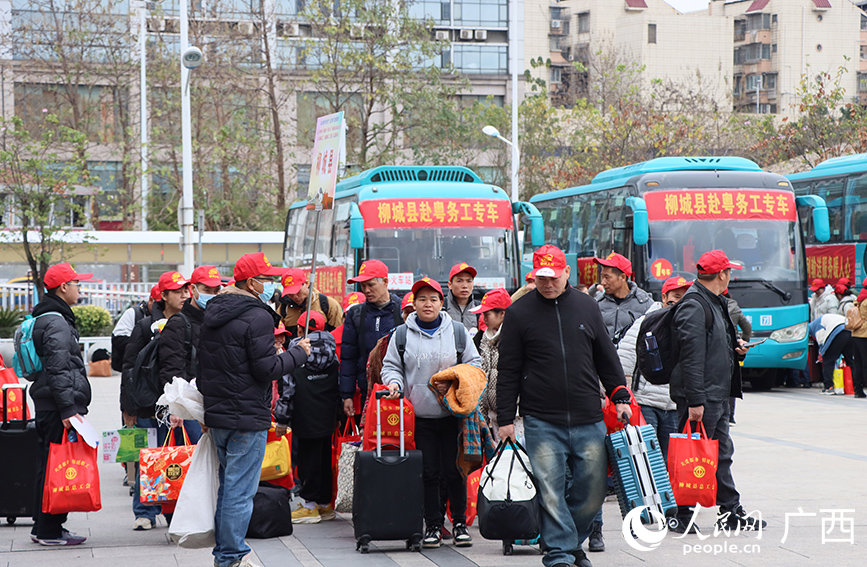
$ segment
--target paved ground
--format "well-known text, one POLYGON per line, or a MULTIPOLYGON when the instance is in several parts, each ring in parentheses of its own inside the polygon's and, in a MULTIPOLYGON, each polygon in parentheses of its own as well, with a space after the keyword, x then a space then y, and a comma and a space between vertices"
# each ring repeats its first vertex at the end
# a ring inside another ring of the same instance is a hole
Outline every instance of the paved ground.
MULTIPOLYGON (((749 393, 739 405, 733 434, 736 445, 734 474, 747 510, 759 510, 770 526, 760 537, 756 533, 714 537, 711 529, 712 513, 703 511, 699 523, 709 535, 704 541, 694 534, 677 540, 671 533, 652 552, 632 549, 621 534, 622 523, 616 502, 607 502, 604 509, 607 552, 590 556, 595 565, 665 565, 678 564, 771 566, 832 565, 836 567, 863 565, 867 540, 867 446, 867 400, 855 400, 851 396, 825 397, 815 388, 807 391, 782 389, 767 393, 749 393), (800 512, 814 516, 791 517, 785 543, 786 515, 800 512), (844 516, 843 522, 830 521, 835 514, 844 516)), ((101 466, 103 510, 89 514, 72 514, 67 527, 90 538, 84 546, 66 549, 44 549, 29 541, 30 522, 0 526, 0 567, 96 567, 170 565, 211 567, 210 550, 184 550, 167 543, 165 521, 149 532, 132 532, 133 519, 126 487, 121 486, 123 473, 118 465, 101 466)), ((476 544, 459 552, 451 546, 418 554, 405 551, 401 543, 376 543, 368 556, 356 553, 349 518, 341 517, 334 522, 296 527, 294 536, 250 542, 264 567, 290 567, 399 566, 404 567, 539 566, 541 556, 531 548, 519 547, 511 558, 502 556, 500 543, 482 540, 475 528, 471 528, 476 544)), ((90 419, 99 430, 117 426, 118 378, 93 378, 94 396, 90 419)), ((0 466, 10 466, 14 458, 4 454, 0 466)))

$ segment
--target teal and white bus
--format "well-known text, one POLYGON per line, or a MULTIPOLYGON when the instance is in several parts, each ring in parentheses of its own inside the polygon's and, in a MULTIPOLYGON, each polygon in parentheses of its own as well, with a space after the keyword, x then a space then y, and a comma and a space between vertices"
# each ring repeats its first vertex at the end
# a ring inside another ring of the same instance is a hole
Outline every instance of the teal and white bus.
MULTIPOLYGON (((469 168, 449 166, 380 166, 343 180, 337 185, 333 208, 322 213, 317 255, 316 286, 326 294, 340 298, 347 292, 346 280, 354 275, 362 261, 375 258, 387 264, 390 274, 390 287, 399 293, 410 289, 414 281, 426 275, 446 285, 451 266, 466 261, 479 271, 475 281, 477 293, 499 287, 513 291, 523 283, 520 279, 520 255, 515 216, 519 215, 527 226, 526 233, 529 241, 541 246, 543 233, 540 214, 530 203, 512 203, 503 189, 486 183, 469 168)), ((291 205, 286 221, 283 263, 286 267, 309 268, 313 262, 314 211, 307 211, 304 201, 291 205)))
MULTIPOLYGON (((695 260, 707 250, 720 249, 745 268, 733 276, 728 290, 752 322, 754 337, 770 339, 750 350, 743 364, 745 377, 757 389, 773 387, 781 376, 779 369, 806 367, 809 315, 804 245, 796 205, 812 209, 811 229, 818 241, 828 240, 828 214, 823 200, 813 194, 796 197, 786 177, 765 172, 752 161, 734 157, 666 157, 605 171, 596 176, 589 185, 536 195, 530 201, 542 213, 546 242, 562 248, 574 270, 572 283, 591 284, 597 281, 597 267, 592 260, 616 251, 632 260, 636 284, 660 298, 662 282, 672 276, 695 277, 695 260)), ((525 264, 531 260, 525 251, 525 264)))

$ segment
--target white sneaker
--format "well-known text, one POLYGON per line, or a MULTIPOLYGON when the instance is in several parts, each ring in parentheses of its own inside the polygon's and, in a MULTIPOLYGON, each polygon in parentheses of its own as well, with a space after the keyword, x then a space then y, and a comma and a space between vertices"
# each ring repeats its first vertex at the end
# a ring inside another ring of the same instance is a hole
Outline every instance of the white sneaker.
POLYGON ((154 525, 153 521, 148 518, 140 517, 135 520, 133 527, 134 531, 141 531, 153 529, 154 525))

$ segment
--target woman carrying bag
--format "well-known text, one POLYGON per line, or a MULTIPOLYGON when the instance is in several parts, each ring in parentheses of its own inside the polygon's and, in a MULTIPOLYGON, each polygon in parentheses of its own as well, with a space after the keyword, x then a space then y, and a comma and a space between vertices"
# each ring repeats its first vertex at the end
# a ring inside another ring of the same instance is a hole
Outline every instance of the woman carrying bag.
MULTIPOLYGON (((444 519, 440 504, 440 478, 444 479, 454 526, 454 541, 456 546, 472 546, 472 539, 466 527, 467 496, 465 478, 456 463, 461 442, 459 438, 460 420, 441 405, 436 393, 429 385, 432 375, 458 364, 458 343, 465 345, 460 362, 480 367, 481 360, 477 350, 464 326, 451 320, 448 314, 441 311, 444 297, 440 284, 426 277, 415 283, 412 289, 415 311, 406 320, 406 341, 402 352, 400 341, 392 339, 389 343, 382 370, 382 380, 392 393, 389 397, 396 398, 398 391, 403 391, 415 409, 415 446, 422 451, 423 467, 425 534, 422 545, 427 548, 439 547, 442 542, 441 529, 444 519), (455 333, 464 333, 463 337, 456 337, 455 333)), ((448 389, 449 383, 442 383, 436 388, 442 396, 448 389)))

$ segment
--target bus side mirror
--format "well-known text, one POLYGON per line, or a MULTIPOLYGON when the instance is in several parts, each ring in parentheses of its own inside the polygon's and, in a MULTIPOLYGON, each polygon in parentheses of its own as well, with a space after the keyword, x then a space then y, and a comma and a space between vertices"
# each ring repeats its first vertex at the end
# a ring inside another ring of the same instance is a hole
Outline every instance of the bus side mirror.
POLYGON ((530 226, 531 244, 534 248, 544 245, 544 228, 542 216, 538 209, 532 203, 526 202, 514 202, 512 205, 513 214, 523 215, 523 222, 530 226))
POLYGON ((645 202, 642 198, 631 196, 626 198, 626 204, 633 210, 633 240, 636 245, 645 245, 649 239, 649 227, 648 216, 645 202))
POLYGON ((364 219, 357 203, 353 202, 350 205, 350 217, 349 221, 350 237, 350 248, 355 249, 362 249, 364 246, 364 234, 365 230, 364 225, 364 219))
POLYGON ((830 225, 828 211, 824 199, 816 195, 804 195, 795 197, 797 206, 808 206, 812 208, 814 234, 816 239, 821 242, 827 242, 830 238, 830 225))

